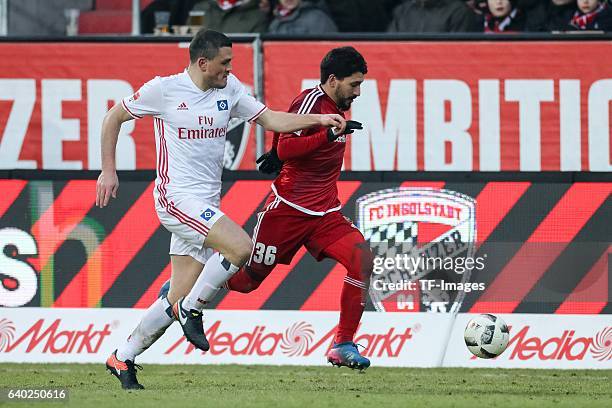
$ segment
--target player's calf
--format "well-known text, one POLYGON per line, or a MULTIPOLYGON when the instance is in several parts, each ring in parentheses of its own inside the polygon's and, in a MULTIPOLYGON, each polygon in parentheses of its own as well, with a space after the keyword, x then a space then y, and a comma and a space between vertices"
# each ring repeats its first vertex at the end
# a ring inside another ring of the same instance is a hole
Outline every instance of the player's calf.
POLYGON ((347 274, 344 280, 340 300, 340 318, 337 332, 334 340, 336 344, 352 343, 355 334, 359 325, 365 305, 372 265, 372 255, 363 238, 359 232, 354 232, 344 236, 343 240, 339 240, 325 249, 325 255, 336 260, 346 268, 347 274))

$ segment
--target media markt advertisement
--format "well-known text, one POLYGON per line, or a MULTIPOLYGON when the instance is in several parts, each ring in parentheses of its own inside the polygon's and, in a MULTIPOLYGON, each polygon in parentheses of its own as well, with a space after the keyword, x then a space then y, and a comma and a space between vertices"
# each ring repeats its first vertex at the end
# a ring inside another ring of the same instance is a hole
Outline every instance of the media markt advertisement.
MULTIPOLYGON (((201 352, 186 341, 178 324, 173 324, 159 340, 138 359, 143 363, 178 364, 219 364, 326 365, 325 354, 332 345, 339 316, 334 312, 258 311, 212 311, 206 312, 205 331, 212 346, 208 352, 201 352)), ((129 335, 145 311, 135 309, 2 308, 0 312, 0 362, 99 362, 101 357, 109 354, 129 335)), ((408 318, 401 313, 387 313, 383 316, 374 312, 366 312, 354 340, 365 348, 364 355, 376 360, 378 366, 409 366, 432 367, 438 365, 446 343, 444 333, 450 322, 448 315, 413 315, 408 318)))
MULTIPOLYGON (((511 330, 508 348, 496 359, 480 359, 472 355, 465 346, 464 329, 473 314, 416 313, 412 314, 366 312, 354 341, 364 347, 363 355, 376 361, 377 366, 416 367, 432 367, 441 366, 527 368, 583 368, 612 369, 612 327, 607 316, 550 315, 538 314, 500 314, 511 330)), ((326 365, 325 354, 332 344, 338 316, 332 312, 258 311, 211 311, 206 314, 205 330, 212 346, 208 352, 200 352, 185 340, 178 324, 172 325, 160 339, 138 359, 143 363, 176 364, 259 364, 282 365, 326 365)), ((5 308, 0 311, 0 362, 100 362, 100 356, 106 356, 127 337, 144 311, 133 309, 95 309, 5 308)))
POLYGON ((472 314, 459 314, 455 321, 444 360, 444 366, 523 368, 606 369, 612 369, 612 319, 607 315, 594 315, 582 316, 578 315, 532 314, 518 314, 499 314, 508 324, 510 335, 507 349, 499 356, 493 359, 485 359, 477 358, 468 351, 464 341, 464 330, 468 321, 475 315, 472 314))

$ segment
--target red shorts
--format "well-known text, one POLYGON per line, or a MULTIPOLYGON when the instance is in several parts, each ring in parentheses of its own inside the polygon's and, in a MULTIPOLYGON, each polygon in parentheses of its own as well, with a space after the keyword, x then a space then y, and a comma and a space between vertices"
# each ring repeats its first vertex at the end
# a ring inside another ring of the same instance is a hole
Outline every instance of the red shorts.
POLYGON ((280 200, 272 193, 258 215, 257 223, 253 232, 253 251, 248 264, 262 279, 273 269, 276 264, 290 264, 293 257, 302 245, 319 261, 325 257, 323 251, 330 245, 339 240, 348 234, 359 231, 350 220, 337 211, 331 212, 321 216, 310 215, 293 208, 280 200))

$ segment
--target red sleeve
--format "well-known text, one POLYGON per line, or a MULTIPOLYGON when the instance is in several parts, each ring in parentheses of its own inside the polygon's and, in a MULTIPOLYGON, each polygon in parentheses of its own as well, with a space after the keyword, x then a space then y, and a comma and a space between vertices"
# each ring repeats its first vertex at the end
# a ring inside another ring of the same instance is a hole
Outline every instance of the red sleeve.
POLYGON ((308 154, 319 148, 321 146, 329 142, 327 136, 327 129, 322 129, 308 136, 299 136, 295 134, 281 134, 278 140, 277 153, 280 160, 283 161, 300 157, 308 154))
MULTIPOLYGON (((289 133, 275 134, 273 145, 276 146, 278 156, 281 161, 298 158, 314 151, 325 144, 329 142, 327 138, 327 128, 315 127, 302 130, 301 133, 289 133)), ((309 108, 308 113, 320 114, 321 113, 335 113, 334 111, 326 112, 327 108, 322 102, 322 99, 317 99, 315 103, 309 108)), ((294 113, 298 112, 306 95, 311 91, 307 90, 295 99, 290 107, 289 112, 294 113)))

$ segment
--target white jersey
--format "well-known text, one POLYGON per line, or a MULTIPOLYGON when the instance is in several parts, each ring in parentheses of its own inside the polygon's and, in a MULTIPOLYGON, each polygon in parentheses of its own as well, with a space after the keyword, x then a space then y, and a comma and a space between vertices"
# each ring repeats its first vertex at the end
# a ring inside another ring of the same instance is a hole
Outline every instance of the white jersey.
POLYGON ((167 206, 168 200, 177 195, 187 194, 214 203, 219 201, 226 134, 230 118, 241 118, 250 121, 256 120, 267 108, 248 93, 244 87, 234 75, 230 74, 225 88, 203 91, 195 85, 186 71, 182 73, 166 77, 156 77, 142 86, 134 95, 123 99, 122 104, 125 110, 137 120, 147 115, 154 116, 157 154, 157 173, 155 195, 156 205, 167 206))

